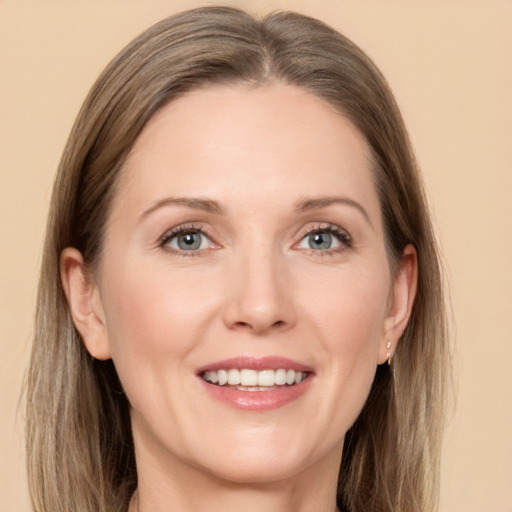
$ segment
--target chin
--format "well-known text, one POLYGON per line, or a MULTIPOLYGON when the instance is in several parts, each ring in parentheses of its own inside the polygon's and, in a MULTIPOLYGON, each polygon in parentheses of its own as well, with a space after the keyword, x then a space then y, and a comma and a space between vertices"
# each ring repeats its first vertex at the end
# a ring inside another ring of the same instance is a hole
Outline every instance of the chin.
POLYGON ((301 473, 324 457, 326 453, 311 453, 304 443, 287 443, 287 439, 280 438, 258 442, 248 443, 233 442, 222 452, 211 453, 205 461, 204 452, 201 467, 207 473, 212 474, 222 480, 239 484, 257 484, 266 485, 288 480, 301 473))
POLYGON ((237 484, 258 484, 263 485, 272 484, 289 479, 301 472, 304 468, 302 464, 291 460, 281 461, 269 457, 256 460, 247 460, 241 461, 238 457, 234 460, 226 460, 220 465, 216 464, 214 468, 209 468, 208 471, 213 474, 219 479, 237 484))

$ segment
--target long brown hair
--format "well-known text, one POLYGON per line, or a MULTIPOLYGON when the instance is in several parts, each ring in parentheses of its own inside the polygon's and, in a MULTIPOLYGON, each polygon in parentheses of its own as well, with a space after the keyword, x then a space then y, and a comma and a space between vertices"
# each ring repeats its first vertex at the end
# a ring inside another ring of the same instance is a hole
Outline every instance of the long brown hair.
POLYGON ((78 116, 62 157, 52 196, 40 278, 34 342, 27 382, 27 457, 30 491, 35 512, 113 512, 126 510, 137 480, 128 404, 111 361, 96 361, 87 353, 72 322, 59 277, 59 256, 66 246, 78 248, 91 268, 100 260, 104 228, 123 163, 144 125, 160 107, 190 90, 215 84, 280 82, 302 87, 333 105, 360 129, 372 152, 374 177, 382 210, 388 254, 392 269, 408 243, 417 249, 419 272, 418 290, 410 322, 398 346, 392 366, 380 365, 365 408, 346 436, 339 476, 338 506, 352 512, 424 512, 437 510, 440 443, 449 352, 439 257, 416 161, 400 114, 387 82, 366 54, 345 37, 318 20, 288 12, 278 12, 259 20, 240 10, 222 7, 207 7, 181 13, 157 23, 129 44, 107 67, 92 88, 78 116))

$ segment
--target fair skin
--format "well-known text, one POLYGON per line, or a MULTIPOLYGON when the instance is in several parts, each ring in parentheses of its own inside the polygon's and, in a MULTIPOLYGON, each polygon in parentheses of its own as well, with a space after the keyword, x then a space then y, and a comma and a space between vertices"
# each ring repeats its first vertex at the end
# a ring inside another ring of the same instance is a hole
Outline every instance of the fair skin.
POLYGON ((410 315, 416 284, 416 255, 410 245, 392 274, 386 253, 379 202, 373 181, 367 143, 353 124, 326 103, 300 88, 279 84, 258 86, 220 86, 194 91, 162 108, 150 121, 137 140, 125 166, 108 220, 102 258, 92 273, 87 273, 80 252, 68 247, 61 256, 61 272, 73 319, 90 353, 98 359, 113 359, 130 404, 139 483, 130 512, 199 511, 336 511, 336 481, 345 433, 361 410, 370 389, 377 365, 386 362, 388 339, 394 349, 410 315), (239 387, 210 382, 219 378, 220 370, 246 369, 251 376, 261 369, 302 372, 303 382, 239 387))

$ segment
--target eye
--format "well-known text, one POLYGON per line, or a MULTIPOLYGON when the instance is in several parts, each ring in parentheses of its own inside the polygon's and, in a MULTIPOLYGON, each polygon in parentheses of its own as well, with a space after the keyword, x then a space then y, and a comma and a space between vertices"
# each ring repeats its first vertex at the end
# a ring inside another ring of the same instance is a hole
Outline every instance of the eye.
POLYGON ((324 227, 316 227, 309 231, 301 240, 296 247, 299 248, 322 252, 335 252, 350 246, 351 242, 350 236, 342 229, 336 226, 326 226, 324 227))
POLYGON ((341 244, 340 240, 331 233, 326 231, 314 231, 305 236, 298 245, 299 248, 313 249, 314 250, 323 251, 338 248, 341 244))
POLYGON ((162 243, 162 247, 170 248, 177 251, 189 251, 187 252, 202 250, 210 248, 214 245, 208 236, 199 229, 195 228, 180 228, 164 236, 162 243))

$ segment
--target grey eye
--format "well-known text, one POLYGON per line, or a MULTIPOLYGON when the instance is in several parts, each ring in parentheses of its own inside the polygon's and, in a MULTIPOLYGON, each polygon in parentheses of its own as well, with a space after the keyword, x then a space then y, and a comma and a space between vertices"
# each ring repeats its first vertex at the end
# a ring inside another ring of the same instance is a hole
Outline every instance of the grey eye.
POLYGON ((169 246, 172 248, 184 251, 191 251, 196 250, 205 249, 209 247, 211 243, 207 236, 198 231, 188 231, 179 233, 170 238, 167 244, 169 246))
POLYGON ((333 238, 332 234, 325 232, 315 232, 308 235, 307 238, 309 248, 316 250, 321 250, 330 249, 333 244, 333 238))
POLYGON ((180 249, 185 250, 194 250, 199 248, 201 244, 201 235, 198 233, 185 233, 177 237, 177 244, 180 249))
POLYGON ((347 233, 340 229, 328 227, 330 228, 319 228, 308 233, 302 238, 297 247, 303 249, 313 250, 320 252, 325 251, 340 250, 344 247, 350 247, 350 239, 347 233))

